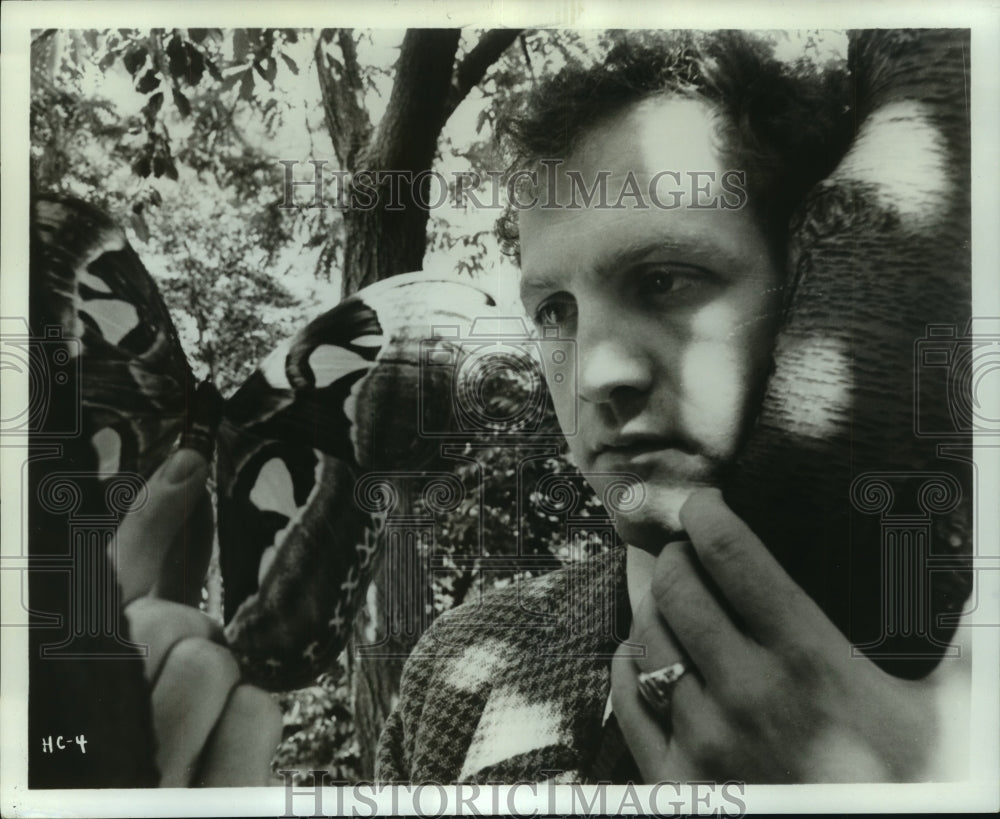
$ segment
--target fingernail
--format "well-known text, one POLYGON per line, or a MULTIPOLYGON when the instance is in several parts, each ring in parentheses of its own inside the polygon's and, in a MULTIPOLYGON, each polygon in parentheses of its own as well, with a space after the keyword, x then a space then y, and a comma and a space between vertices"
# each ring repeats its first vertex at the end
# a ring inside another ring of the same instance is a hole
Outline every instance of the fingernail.
POLYGON ((165 482, 173 484, 180 483, 192 477, 199 468, 205 465, 205 460, 196 450, 184 448, 179 450, 172 455, 166 464, 163 475, 165 482))

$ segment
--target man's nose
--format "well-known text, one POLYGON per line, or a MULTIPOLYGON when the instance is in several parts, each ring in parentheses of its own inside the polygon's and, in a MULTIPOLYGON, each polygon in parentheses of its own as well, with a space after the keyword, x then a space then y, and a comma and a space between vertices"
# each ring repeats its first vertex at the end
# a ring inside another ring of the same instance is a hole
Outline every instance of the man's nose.
POLYGON ((644 344, 633 333, 634 327, 615 326, 618 322, 606 315, 596 317, 585 327, 582 321, 576 333, 576 351, 578 367, 578 386, 580 398, 584 401, 592 403, 609 403, 612 399, 625 400, 629 397, 647 393, 652 386, 653 366, 644 344))

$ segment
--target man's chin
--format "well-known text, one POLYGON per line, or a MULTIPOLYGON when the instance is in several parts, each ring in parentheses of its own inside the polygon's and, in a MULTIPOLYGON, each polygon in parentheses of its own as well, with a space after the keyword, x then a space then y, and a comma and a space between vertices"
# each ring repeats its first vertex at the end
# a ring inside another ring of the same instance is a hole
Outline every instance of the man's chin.
POLYGON ((663 546, 681 536, 683 531, 679 516, 680 510, 688 498, 701 485, 663 486, 645 484, 645 498, 635 509, 614 511, 614 523, 619 536, 627 543, 655 555, 659 553, 663 546))

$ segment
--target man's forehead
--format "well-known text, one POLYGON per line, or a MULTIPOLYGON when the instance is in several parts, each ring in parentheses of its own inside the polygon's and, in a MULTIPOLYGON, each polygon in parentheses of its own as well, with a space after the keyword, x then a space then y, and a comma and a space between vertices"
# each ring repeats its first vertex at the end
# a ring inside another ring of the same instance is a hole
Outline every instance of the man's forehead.
POLYGON ((707 102, 678 96, 648 98, 596 123, 580 138, 567 158, 542 160, 536 170, 530 204, 518 213, 523 292, 547 288, 576 273, 599 275, 651 255, 717 270, 736 270, 748 254, 757 255, 766 247, 745 187, 746 173, 723 161, 719 145, 717 116, 707 102))
POLYGON ((580 135, 571 151, 565 157, 551 158, 539 166, 539 182, 566 187, 579 183, 578 174, 594 178, 598 172, 607 172, 609 183, 620 182, 630 173, 644 179, 663 171, 691 172, 720 170, 723 163, 717 135, 717 117, 707 102, 693 98, 656 96, 634 103, 597 122, 580 135))
POLYGON ((521 214, 521 292, 550 289, 569 273, 605 275, 614 269, 652 259, 672 259, 714 270, 733 270, 745 264, 748 249, 762 253, 765 246, 746 213, 711 211, 692 213, 671 213, 664 217, 656 211, 604 213, 600 222, 593 221, 594 212, 566 211, 554 216, 552 211, 531 210, 521 214))

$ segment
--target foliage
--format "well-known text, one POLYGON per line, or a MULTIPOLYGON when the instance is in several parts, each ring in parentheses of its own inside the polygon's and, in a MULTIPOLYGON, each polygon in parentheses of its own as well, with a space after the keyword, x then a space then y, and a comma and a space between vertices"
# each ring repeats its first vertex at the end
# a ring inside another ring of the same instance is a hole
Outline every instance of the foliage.
POLYGON ((311 770, 327 769, 330 775, 326 782, 357 782, 360 750, 353 731, 353 716, 349 708, 351 693, 345 658, 341 655, 336 666, 328 673, 321 675, 313 686, 277 695, 277 699, 284 713, 283 739, 272 763, 273 771, 292 770, 294 785, 312 784, 311 770))
POLYGON ((493 445, 475 453, 475 460, 462 463, 455 471, 464 488, 461 502, 454 511, 439 517, 432 549, 437 564, 452 571, 434 573, 432 591, 435 614, 476 598, 477 593, 542 574, 598 552, 607 545, 600 534, 610 528, 604 508, 574 467, 558 452, 539 454, 529 441, 518 444, 493 445), (518 557, 517 563, 501 568, 491 565, 491 558, 502 556, 518 557))

